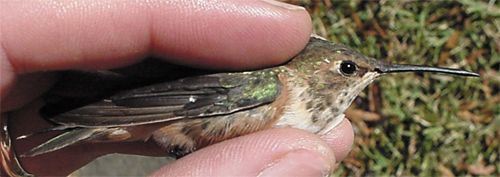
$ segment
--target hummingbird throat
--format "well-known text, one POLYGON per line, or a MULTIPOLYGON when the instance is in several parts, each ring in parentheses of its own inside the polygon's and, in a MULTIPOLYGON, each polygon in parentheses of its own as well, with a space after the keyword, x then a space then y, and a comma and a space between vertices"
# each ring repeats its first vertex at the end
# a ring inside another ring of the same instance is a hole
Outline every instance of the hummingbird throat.
POLYGON ((289 103, 285 108, 283 117, 277 122, 276 127, 290 127, 297 128, 309 131, 313 133, 321 135, 326 134, 341 123, 345 117, 344 112, 356 97, 364 88, 375 80, 380 74, 376 72, 368 72, 358 79, 348 80, 353 82, 336 82, 328 83, 319 90, 313 85, 307 83, 306 78, 298 80, 294 79, 287 83, 290 94, 289 103))

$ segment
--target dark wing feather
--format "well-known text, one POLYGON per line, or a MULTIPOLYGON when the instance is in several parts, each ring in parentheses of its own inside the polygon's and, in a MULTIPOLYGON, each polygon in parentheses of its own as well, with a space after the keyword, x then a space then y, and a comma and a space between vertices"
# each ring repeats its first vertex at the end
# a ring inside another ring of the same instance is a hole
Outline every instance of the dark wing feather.
POLYGON ((130 90, 121 92, 101 101, 71 110, 48 119, 52 121, 70 127, 109 127, 135 125, 162 122, 176 120, 184 118, 193 118, 228 114, 245 109, 254 107, 271 102, 279 95, 281 85, 276 74, 270 70, 260 71, 234 73, 223 73, 191 77, 130 90))
POLYGON ((40 112, 45 118, 54 116, 77 108, 86 105, 102 100, 111 96, 119 91, 132 89, 161 82, 173 81, 182 78, 215 73, 212 71, 202 70, 176 65, 152 58, 149 58, 142 61, 142 62, 125 67, 111 70, 83 71, 78 71, 74 70, 58 72, 58 80, 47 93, 43 94, 46 105, 40 112))

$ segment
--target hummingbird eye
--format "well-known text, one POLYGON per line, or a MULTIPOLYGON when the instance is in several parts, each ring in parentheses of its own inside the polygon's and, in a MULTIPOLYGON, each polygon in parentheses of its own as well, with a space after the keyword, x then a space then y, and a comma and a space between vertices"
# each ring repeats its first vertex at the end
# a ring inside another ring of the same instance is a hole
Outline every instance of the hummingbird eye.
POLYGON ((354 62, 350 61, 343 61, 340 65, 340 72, 345 75, 351 75, 355 73, 357 69, 357 66, 354 62))

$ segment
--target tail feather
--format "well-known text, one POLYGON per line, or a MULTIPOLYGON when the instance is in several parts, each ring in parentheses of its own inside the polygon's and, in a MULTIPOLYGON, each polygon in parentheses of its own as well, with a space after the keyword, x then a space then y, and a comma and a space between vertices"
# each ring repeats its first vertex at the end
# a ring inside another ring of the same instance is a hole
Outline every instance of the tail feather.
POLYGON ((30 157, 50 152, 54 151, 90 138, 100 132, 101 132, 101 129, 78 128, 69 131, 55 137, 38 146, 35 147, 28 152, 24 154, 20 156, 30 157))
POLYGON ((67 129, 74 128, 76 127, 66 126, 62 125, 64 126, 58 126, 45 129, 32 133, 28 134, 26 134, 16 137, 16 140, 25 139, 35 135, 41 134, 53 131, 65 130, 67 129))

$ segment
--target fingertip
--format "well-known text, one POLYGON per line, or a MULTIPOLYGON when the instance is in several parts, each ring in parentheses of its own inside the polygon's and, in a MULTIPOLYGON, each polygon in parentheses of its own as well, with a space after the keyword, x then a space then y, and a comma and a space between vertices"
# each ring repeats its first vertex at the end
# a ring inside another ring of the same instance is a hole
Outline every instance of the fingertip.
POLYGON ((166 166, 155 173, 153 176, 171 175, 176 176, 255 176, 261 174, 279 174, 283 175, 295 171, 301 174, 324 174, 329 172, 331 168, 335 163, 335 156, 329 146, 317 136, 301 130, 293 129, 271 129, 232 139, 201 149, 189 155, 178 160, 174 163, 166 166), (298 168, 300 166, 305 168, 298 168))
MULTIPOLYGON (((200 11, 184 17, 173 19, 168 23, 163 23, 159 20, 153 20, 153 46, 156 53, 163 55, 175 62, 198 67, 234 70, 260 68, 280 64, 297 54, 307 43, 312 30, 310 15, 302 8, 288 8, 282 3, 272 3, 273 1, 223 1, 214 4, 207 1, 203 1, 196 5, 204 7, 200 11)), ((192 7, 192 4, 177 3, 178 8, 196 9, 200 7, 192 7)), ((172 15, 162 11, 157 13, 156 18, 165 15, 172 15)))
POLYGON ((332 163, 328 162, 319 154, 313 151, 301 149, 287 153, 280 158, 276 160, 264 169, 258 174, 259 177, 263 177, 288 176, 329 176, 332 163))
POLYGON ((349 120, 348 119, 344 119, 338 126, 333 129, 327 134, 322 136, 321 138, 324 139, 333 150, 336 158, 339 162, 340 161, 346 157, 347 157, 352 148, 353 143, 354 139, 354 134, 352 126, 349 120))

